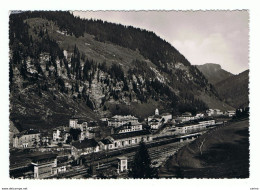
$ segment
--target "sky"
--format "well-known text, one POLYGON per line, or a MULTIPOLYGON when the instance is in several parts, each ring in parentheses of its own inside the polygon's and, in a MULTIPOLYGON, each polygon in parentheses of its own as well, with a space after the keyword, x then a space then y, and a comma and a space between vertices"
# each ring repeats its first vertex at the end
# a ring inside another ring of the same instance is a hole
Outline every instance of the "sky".
POLYGON ((189 60, 192 65, 199 65, 207 63, 215 63, 220 64, 222 68, 234 74, 238 74, 249 68, 248 58, 249 36, 249 14, 245 9, 244 11, 84 11, 75 11, 73 14, 82 18, 91 19, 99 19, 115 23, 119 23, 125 25, 129 25, 155 32, 159 36, 167 41, 177 49, 189 60))

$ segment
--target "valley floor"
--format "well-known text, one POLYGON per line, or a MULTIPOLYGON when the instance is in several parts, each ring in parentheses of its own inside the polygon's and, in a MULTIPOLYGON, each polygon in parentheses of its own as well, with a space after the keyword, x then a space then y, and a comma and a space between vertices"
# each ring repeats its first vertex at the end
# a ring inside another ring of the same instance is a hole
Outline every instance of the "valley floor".
POLYGON ((159 175, 162 178, 174 177, 181 178, 249 178, 249 119, 245 120, 231 122, 225 126, 216 128, 201 136, 191 143, 181 149, 160 168, 159 175))

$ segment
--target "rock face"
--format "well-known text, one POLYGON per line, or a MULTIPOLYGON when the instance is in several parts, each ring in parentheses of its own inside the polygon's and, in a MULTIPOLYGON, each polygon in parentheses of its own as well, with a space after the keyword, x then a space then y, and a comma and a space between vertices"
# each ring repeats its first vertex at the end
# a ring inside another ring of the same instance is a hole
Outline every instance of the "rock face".
POLYGON ((83 20, 76 18, 68 12, 25 12, 10 15, 10 120, 13 121, 23 129, 30 128, 38 128, 45 129, 67 124, 70 116, 76 115, 87 120, 98 120, 103 116, 109 116, 115 114, 132 114, 144 118, 152 114, 155 108, 176 114, 187 111, 193 112, 206 110, 212 101, 215 108, 225 109, 226 105, 221 102, 214 88, 197 68, 191 65, 181 53, 168 43, 151 32, 136 28, 98 21, 88 20, 83 20))
POLYGON ((231 76, 233 76, 233 74, 222 69, 220 65, 218 64, 211 63, 207 63, 203 65, 196 65, 197 68, 201 71, 211 84, 213 84, 213 85, 221 81, 226 79, 231 76))
POLYGON ((247 70, 237 75, 232 76, 215 84, 215 88, 216 88, 221 98, 227 102, 229 104, 235 108, 241 108, 248 107, 249 105, 249 86, 248 88, 249 82, 249 70, 247 70))

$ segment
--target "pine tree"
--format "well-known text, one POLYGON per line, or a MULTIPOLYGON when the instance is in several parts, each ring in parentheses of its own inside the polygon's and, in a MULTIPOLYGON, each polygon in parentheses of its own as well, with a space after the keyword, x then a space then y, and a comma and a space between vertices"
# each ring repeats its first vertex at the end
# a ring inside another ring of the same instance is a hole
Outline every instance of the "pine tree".
POLYGON ((148 152, 146 145, 143 141, 141 141, 139 147, 139 148, 134 158, 133 166, 132 167, 132 171, 130 172, 130 176, 134 178, 157 178, 157 171, 151 167, 151 159, 148 152))

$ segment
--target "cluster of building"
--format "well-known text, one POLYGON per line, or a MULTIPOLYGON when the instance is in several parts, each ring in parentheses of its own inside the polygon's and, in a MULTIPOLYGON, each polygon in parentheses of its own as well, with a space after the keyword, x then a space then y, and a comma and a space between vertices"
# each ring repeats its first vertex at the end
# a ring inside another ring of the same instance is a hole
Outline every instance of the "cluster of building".
POLYGON ((218 109, 208 109, 206 112, 207 116, 216 116, 214 117, 218 116, 222 116, 233 117, 236 113, 236 111, 235 110, 231 110, 224 112, 218 109))
POLYGON ((153 116, 149 116, 147 120, 148 124, 152 130, 156 130, 165 123, 166 123, 172 120, 172 114, 168 113, 164 113, 160 115, 158 108, 157 110, 156 108, 155 113, 153 116))
MULTIPOLYGON (((142 141, 150 143, 155 136, 155 131, 158 132, 164 126, 168 126, 164 129, 173 131, 175 135, 185 135, 198 132, 206 129, 207 127, 217 125, 217 123, 214 119, 205 117, 208 116, 215 116, 221 114, 220 111, 211 109, 205 113, 199 113, 193 116, 190 112, 186 112, 179 116, 173 118, 170 113, 159 114, 159 110, 157 108, 154 115, 147 118, 145 128, 144 124, 139 122, 137 117, 130 115, 123 116, 121 115, 116 115, 103 121, 107 121, 107 126, 111 128, 111 134, 104 138, 99 140, 96 139, 94 130, 99 126, 92 122, 82 121, 77 118, 70 118, 68 126, 63 126, 53 129, 52 134, 52 144, 54 145, 68 143, 68 138, 71 138, 71 131, 76 130, 80 131, 78 141, 72 141, 69 146, 69 157, 78 158, 81 156, 98 152, 121 149, 137 145, 142 141)), ((56 175, 60 173, 66 172, 68 164, 66 161, 60 161, 56 154, 46 154, 31 158, 30 165, 33 166, 33 178, 44 178, 56 175)), ((25 131, 18 134, 13 137, 13 147, 18 148, 28 148, 35 147, 44 139, 47 141, 51 141, 47 138, 42 138, 41 133, 33 130, 25 131)), ((234 112, 232 111, 226 113, 229 114, 233 116, 234 112)), ((122 167, 123 171, 126 166, 120 162, 122 167)), ((165 133, 162 129, 160 133, 165 133)))
POLYGON ((72 143, 72 155, 76 158, 82 155, 90 154, 90 153, 110 150, 123 148, 139 144, 142 140, 146 142, 152 141, 152 135, 150 131, 146 129, 144 129, 142 124, 137 120, 139 119, 135 117, 130 115, 123 116, 117 115, 107 120, 107 124, 111 129, 111 134, 105 138, 98 141, 94 139, 86 139, 82 141, 72 143))

